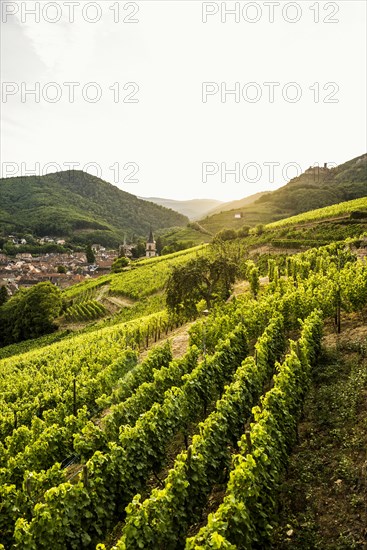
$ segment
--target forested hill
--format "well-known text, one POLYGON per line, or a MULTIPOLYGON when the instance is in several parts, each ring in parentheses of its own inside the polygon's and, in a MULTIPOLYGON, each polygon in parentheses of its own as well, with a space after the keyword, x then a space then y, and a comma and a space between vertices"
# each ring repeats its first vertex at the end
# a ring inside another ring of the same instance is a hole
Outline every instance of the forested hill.
POLYGON ((233 216, 239 209, 218 213, 207 217, 199 222, 203 227, 214 234, 222 229, 227 228, 239 229, 243 226, 253 226, 268 223, 327 206, 367 196, 367 153, 333 168, 325 167, 311 167, 299 176, 291 180, 284 186, 272 192, 265 194, 251 204, 240 209, 242 217, 237 219, 233 216))
POLYGON ((298 177, 291 180, 286 185, 275 191, 261 197, 256 204, 264 204, 268 203, 272 205, 276 208, 280 208, 296 214, 304 212, 345 201, 356 199, 367 195, 367 153, 334 168, 315 167, 311 167, 298 177))
POLYGON ((155 230, 169 227, 186 225, 188 221, 186 217, 174 211, 141 199, 120 189, 109 183, 82 171, 65 171, 43 176, 32 176, 0 179, 0 232, 6 234, 14 232, 27 232, 39 236, 51 235, 69 238, 75 242, 91 241, 108 245, 118 245, 126 233, 127 238, 146 237, 151 225, 155 230))

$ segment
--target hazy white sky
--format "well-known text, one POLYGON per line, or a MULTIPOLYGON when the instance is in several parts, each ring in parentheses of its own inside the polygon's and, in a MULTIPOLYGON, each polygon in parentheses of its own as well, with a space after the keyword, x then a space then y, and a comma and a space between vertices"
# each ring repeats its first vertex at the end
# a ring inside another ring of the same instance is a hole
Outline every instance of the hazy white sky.
POLYGON ((365 1, 343 0, 335 2, 297 1, 218 2, 145 0, 136 2, 114 1, 1 1, 1 64, 2 98, 1 164, 3 176, 65 169, 73 163, 138 196, 159 196, 178 199, 198 198, 237 199, 264 189, 274 189, 314 163, 341 163, 366 152, 366 5, 365 1), (36 89, 39 97, 25 92, 36 89))

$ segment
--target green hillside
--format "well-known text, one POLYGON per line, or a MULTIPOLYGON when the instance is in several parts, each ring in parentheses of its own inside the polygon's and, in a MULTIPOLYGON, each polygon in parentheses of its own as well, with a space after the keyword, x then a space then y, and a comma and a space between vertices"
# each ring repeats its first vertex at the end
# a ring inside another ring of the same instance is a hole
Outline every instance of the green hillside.
POLYGON ((257 202, 247 207, 241 209, 242 215, 241 219, 234 216, 239 213, 238 210, 226 211, 209 216, 199 222, 202 226, 213 235, 223 229, 233 229, 237 230, 244 226, 248 226, 252 227, 261 224, 265 224, 288 217, 280 208, 274 209, 270 204, 258 204, 257 202))
POLYGON ((100 318, 98 326, 102 326, 130 320, 162 311, 165 307, 165 287, 172 268, 186 263, 192 259, 206 255, 206 245, 201 245, 164 256, 144 259, 134 263, 120 273, 105 275, 94 279, 90 279, 68 288, 63 291, 63 297, 67 308, 62 322, 63 326, 68 327, 76 323, 80 329, 79 321, 84 324, 100 318), (96 304, 104 309, 104 314, 83 318, 79 309, 84 306, 95 308, 96 304))
POLYGON ((327 220, 332 221, 339 219, 345 221, 345 217, 354 220, 362 220, 366 221, 367 215, 367 197, 363 197, 361 198, 332 205, 326 207, 310 211, 276 222, 267 225, 265 229, 276 229, 282 227, 308 224, 327 220))
POLYGON ((366 154, 331 169, 325 168, 310 168, 298 177, 293 179, 286 185, 277 190, 272 193, 260 198, 258 203, 269 204, 273 206, 296 214, 344 201, 352 200, 367 195, 367 168, 366 164, 367 156, 366 154))
POLYGON ((103 286, 108 286, 108 290, 110 294, 123 296, 132 300, 139 300, 163 290, 170 272, 171 267, 185 263, 191 258, 204 253, 205 245, 181 251, 170 255, 143 259, 133 263, 130 267, 125 269, 122 273, 105 275, 96 279, 91 279, 65 289, 63 294, 66 298, 73 299, 82 299, 89 293, 88 297, 90 298, 93 292, 103 286))
MULTIPOLYGON (((227 243, 220 253, 238 262, 237 281, 230 300, 217 299, 197 320, 184 313, 175 318, 167 310, 82 333, 57 341, 46 341, 0 360, 1 519, 0 524, 0 548, 45 549, 147 549, 250 548, 253 540, 259 548, 320 548, 340 550, 365 547, 365 466, 367 366, 366 351, 367 264, 355 254, 349 241, 296 254, 254 258, 245 257, 244 250, 227 243)), ((214 245, 173 257, 142 260, 136 268, 110 278, 110 298, 131 297, 162 291, 170 265, 182 265, 189 255, 215 254, 214 245)))
POLYGON ((367 172, 366 163, 367 155, 365 154, 334 168, 310 168, 298 177, 293 179, 284 186, 270 193, 265 194, 248 206, 241 208, 242 218, 234 218, 239 209, 218 213, 207 217, 199 223, 213 234, 224 228, 238 229, 244 225, 253 226, 261 224, 267 224, 305 212, 331 205, 367 196, 367 172))
POLYGON ((126 234, 127 238, 146 237, 151 225, 155 230, 175 226, 185 226, 188 220, 185 216, 161 206, 139 199, 135 196, 125 192, 113 185, 98 178, 81 171, 67 171, 41 176, 34 176, 0 179, 0 232, 6 234, 14 232, 31 233, 37 236, 50 235, 64 237, 76 243, 82 243, 89 241, 107 245, 119 245, 126 234))
MULTIPOLYGON (((357 239, 362 235, 367 233, 367 197, 353 200, 314 210, 275 222, 269 224, 264 227, 260 235, 250 236, 249 240, 253 239, 260 244, 269 243, 273 248, 290 249, 301 249, 316 246, 320 246, 349 238, 357 239)), ((256 233, 255 229, 251 232, 256 233)))
MULTIPOLYGON (((73 331, 92 331, 97 329, 162 311, 165 306, 164 288, 171 268, 185 263, 198 255, 214 253, 216 246, 211 245, 196 247, 164 256, 138 261, 121 273, 105 275, 95 279, 91 279, 70 287, 62 292, 65 305, 65 317, 58 332, 35 341, 34 347, 46 345, 51 342, 70 337, 73 331), (97 302, 106 310, 100 319, 79 319, 74 310, 78 306, 90 305, 97 302)), ((229 247, 228 252, 237 254, 240 249, 242 258, 262 257, 260 265, 266 269, 268 257, 279 257, 312 247, 317 247, 351 238, 358 244, 360 236, 367 235, 367 196, 312 211, 265 225, 260 232, 254 228, 247 237, 238 238, 222 244, 229 247)), ((15 354, 33 348, 32 343, 28 342, 9 346, 0 350, 0 358, 15 354)))

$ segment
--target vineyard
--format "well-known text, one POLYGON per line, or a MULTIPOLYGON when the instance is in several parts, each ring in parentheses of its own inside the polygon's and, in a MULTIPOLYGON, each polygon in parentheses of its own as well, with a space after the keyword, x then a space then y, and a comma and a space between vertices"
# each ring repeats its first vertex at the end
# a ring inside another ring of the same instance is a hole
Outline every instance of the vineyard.
MULTIPOLYGON (((187 350, 175 358, 169 336, 185 319, 172 317, 166 310, 123 323, 87 332, 0 360, 0 548, 8 550, 69 550, 91 549, 136 550, 260 549, 270 547, 277 506, 276 498, 298 435, 297 428, 313 373, 320 360, 324 323, 332 323, 336 334, 341 332, 343 314, 365 315, 367 303, 367 264, 356 258, 344 242, 289 256, 284 263, 269 259, 266 284, 251 292, 258 282, 258 267, 247 261, 248 289, 225 302, 214 305, 207 316, 190 324, 187 350), (215 492, 218 484, 224 489, 220 495, 215 492)), ((169 275, 171 265, 180 265, 205 250, 201 248, 143 262, 133 270, 72 288, 66 293, 75 300, 65 312, 70 320, 97 319, 106 313, 94 296, 106 284, 110 293, 136 299, 162 291, 169 275)), ((357 201, 352 210, 364 206, 357 201)))
POLYGON ((191 258, 204 253, 205 246, 198 246, 191 249, 185 250, 164 256, 141 260, 134 263, 132 268, 120 274, 113 274, 104 276, 72 286, 64 292, 66 298, 81 301, 90 300, 102 286, 108 285, 112 294, 121 295, 136 299, 153 294, 153 293, 163 289, 171 266, 178 265, 186 262, 191 258))
POLYGON ((69 328, 70 324, 79 324, 85 325, 77 327, 81 330, 89 330, 88 325, 93 322, 93 330, 133 320, 163 311, 165 307, 164 289, 172 268, 183 265, 192 259, 205 255, 205 246, 201 245, 196 247, 160 257, 148 258, 134 262, 120 273, 112 274, 85 281, 64 290, 63 295, 65 306, 62 317, 63 328, 69 328))
POLYGON ((65 313, 65 317, 67 320, 76 321, 91 320, 96 319, 102 317, 106 314, 106 309, 98 301, 92 300, 87 300, 89 301, 84 301, 79 304, 78 303, 68 308, 65 313))
POLYGON ((367 198, 364 197, 353 200, 329 206, 287 218, 279 221, 273 222, 267 225, 267 229, 275 229, 292 225, 307 223, 313 222, 329 218, 333 218, 353 215, 353 213, 359 212, 363 217, 367 217, 367 198))

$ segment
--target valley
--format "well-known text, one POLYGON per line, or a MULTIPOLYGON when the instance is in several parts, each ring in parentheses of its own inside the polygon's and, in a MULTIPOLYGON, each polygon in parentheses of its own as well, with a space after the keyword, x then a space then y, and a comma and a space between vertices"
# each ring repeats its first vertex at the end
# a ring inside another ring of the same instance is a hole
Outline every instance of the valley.
MULTIPOLYGON (((81 549, 122 550, 174 548, 178 550, 257 548, 365 548, 365 459, 362 446, 367 435, 363 402, 367 389, 365 356, 367 303, 367 196, 362 196, 264 223, 260 216, 248 228, 224 226, 208 242, 164 255, 124 261, 118 269, 61 289, 47 281, 2 298, 0 325, 3 343, 0 349, 0 457, 0 549, 5 550, 81 549), (342 495, 348 506, 337 504, 342 495)), ((201 222, 189 230, 205 233, 205 223, 201 222)))

